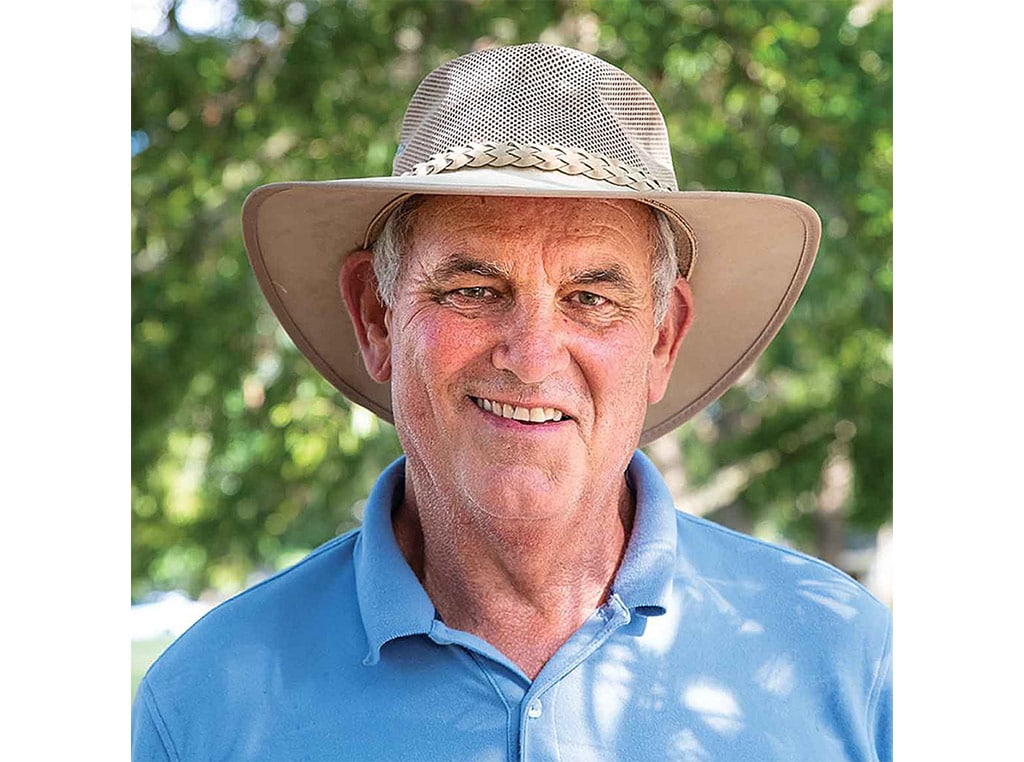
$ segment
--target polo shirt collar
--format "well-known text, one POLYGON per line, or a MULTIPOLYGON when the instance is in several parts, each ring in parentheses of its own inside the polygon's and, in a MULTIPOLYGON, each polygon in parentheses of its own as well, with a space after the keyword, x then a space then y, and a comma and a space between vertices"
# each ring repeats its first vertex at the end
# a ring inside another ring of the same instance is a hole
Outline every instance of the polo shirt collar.
POLYGON ((401 551, 394 536, 392 521, 392 512, 404 495, 405 467, 406 460, 403 456, 390 465, 377 480, 367 500, 364 512, 362 528, 354 550, 356 592, 369 647, 364 663, 371 666, 379 661, 381 647, 390 640, 409 635, 429 633, 435 617, 435 608, 401 551))
MULTIPOLYGON (((364 664, 371 665, 378 663, 382 646, 393 639, 416 634, 430 634, 437 611, 399 548, 393 532, 392 513, 404 494, 406 458, 401 457, 389 466, 377 480, 367 500, 361 529, 354 551, 357 596, 369 648, 364 664)), ((629 542, 623 560, 612 587, 625 607, 643 616, 663 615, 671 597, 677 538, 674 503, 662 477, 652 462, 639 450, 634 453, 627 470, 627 479, 635 493, 637 508, 629 542)))
POLYGON ((646 617, 665 614, 671 598, 677 547, 676 511, 673 498, 659 471, 647 456, 636 450, 627 469, 627 480, 635 494, 636 508, 632 530, 625 554, 612 586, 612 592, 618 594, 626 608, 646 617))

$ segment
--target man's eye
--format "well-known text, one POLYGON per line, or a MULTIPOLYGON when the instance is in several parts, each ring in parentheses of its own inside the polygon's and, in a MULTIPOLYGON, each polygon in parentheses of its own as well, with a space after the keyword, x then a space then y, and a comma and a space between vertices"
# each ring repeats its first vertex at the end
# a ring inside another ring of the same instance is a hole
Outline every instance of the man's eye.
POLYGON ((603 306, 609 302, 607 298, 591 292, 581 291, 574 293, 570 298, 583 306, 594 307, 603 306))
POLYGON ((493 291, 489 288, 485 287, 465 287, 453 291, 452 294, 458 297, 473 300, 485 299, 494 295, 493 291))
POLYGON ((490 305, 495 303, 501 298, 501 294, 492 287, 480 286, 472 286, 449 290, 440 295, 439 302, 466 307, 490 305))

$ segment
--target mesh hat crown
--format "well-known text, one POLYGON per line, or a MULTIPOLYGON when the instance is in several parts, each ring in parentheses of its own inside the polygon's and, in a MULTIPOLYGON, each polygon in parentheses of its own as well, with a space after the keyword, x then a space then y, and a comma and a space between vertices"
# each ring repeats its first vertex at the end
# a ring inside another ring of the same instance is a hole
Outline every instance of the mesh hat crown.
POLYGON ((489 152, 488 166, 503 166, 502 147, 552 149, 549 163, 563 162, 571 173, 584 173, 588 153, 611 168, 627 168, 647 182, 647 190, 677 190, 666 129, 661 113, 648 91, 623 71, 598 58, 573 49, 540 44, 529 44, 474 52, 443 65, 424 78, 407 108, 392 174, 427 174, 453 168, 467 152, 478 148, 475 166, 483 166, 489 152), (572 153, 578 154, 580 161, 573 161, 572 153))
POLYGON ((747 371, 780 329, 808 277, 820 238, 820 220, 807 204, 783 196, 749 193, 677 190, 664 119, 650 94, 625 72, 589 54, 557 46, 530 44, 473 52, 442 65, 423 80, 407 108, 391 176, 273 183, 253 190, 243 206, 242 221, 247 252, 264 295, 289 336, 323 376, 352 401, 393 422, 390 382, 378 383, 365 371, 353 326, 337 286, 340 266, 347 255, 370 246, 389 215, 407 198, 417 194, 637 200, 665 212, 677 234, 681 273, 690 282, 695 304, 693 323, 681 346, 664 398, 648 407, 640 445, 666 433, 709 405, 747 371))

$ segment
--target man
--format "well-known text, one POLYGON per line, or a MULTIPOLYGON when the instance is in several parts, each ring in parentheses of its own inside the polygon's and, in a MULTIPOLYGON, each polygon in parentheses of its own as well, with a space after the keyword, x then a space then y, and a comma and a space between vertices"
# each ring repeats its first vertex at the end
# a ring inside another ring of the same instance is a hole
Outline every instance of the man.
POLYGON ((392 177, 265 186, 249 196, 243 214, 247 248, 266 297, 300 349, 345 395, 394 423, 406 456, 383 472, 368 501, 362 528, 329 542, 299 564, 218 607, 169 648, 143 680, 132 713, 136 759, 504 759, 865 760, 890 759, 891 672, 890 613, 851 579, 817 560, 763 543, 677 512, 656 468, 635 448, 675 427, 716 398, 753 362, 787 316, 809 272, 821 230, 814 211, 792 199, 746 194, 677 192, 661 113, 641 85, 601 60, 566 48, 526 45, 468 54, 429 74, 409 105, 392 177))

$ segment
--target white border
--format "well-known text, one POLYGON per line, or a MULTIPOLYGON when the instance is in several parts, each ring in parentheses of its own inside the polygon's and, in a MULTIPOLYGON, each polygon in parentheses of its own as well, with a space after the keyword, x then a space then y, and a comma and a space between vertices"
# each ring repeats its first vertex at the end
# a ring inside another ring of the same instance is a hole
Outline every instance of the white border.
POLYGON ((130 461, 129 124, 128 8, 109 4, 62 3, 44 10, 24 3, 10 6, 5 26, 14 32, 11 43, 1 48, 6 115, 0 124, 0 144, 4 145, 5 209, 3 228, 3 387, 5 454, 1 491, 5 624, 0 635, 5 693, 14 703, 0 743, 0 758, 74 759, 87 754, 105 759, 128 757, 130 537, 129 466, 130 461))
POLYGON ((1020 128, 1020 9, 1014 4, 983 2, 974 4, 930 3, 900 5, 896 14, 895 107, 895 479, 895 722, 897 759, 1003 759, 1019 746, 1019 686, 1024 675, 1019 611, 1023 597, 1018 566, 1024 508, 1021 485, 1024 427, 1020 385, 1024 294, 1021 184, 1024 180, 1020 128))

